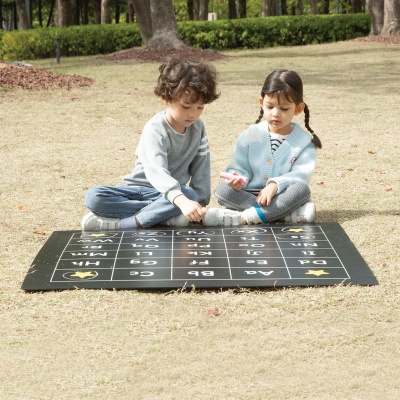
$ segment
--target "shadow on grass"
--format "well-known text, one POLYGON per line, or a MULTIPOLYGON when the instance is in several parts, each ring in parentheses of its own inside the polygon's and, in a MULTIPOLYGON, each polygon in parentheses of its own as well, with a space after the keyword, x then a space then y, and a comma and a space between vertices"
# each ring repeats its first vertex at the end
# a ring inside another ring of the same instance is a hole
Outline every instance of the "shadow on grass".
MULTIPOLYGON (((318 45, 313 45, 309 47, 303 46, 294 47, 295 49, 300 48, 304 50, 303 55, 307 57, 307 58, 334 57, 345 55, 349 55, 354 56, 358 54, 375 54, 379 55, 382 51, 381 47, 368 48, 361 46, 358 48, 352 47, 348 49, 339 49, 336 47, 332 50, 324 50, 318 45), (314 52, 313 50, 319 50, 314 52), (310 51, 306 50, 310 49, 310 51)), ((291 50, 293 47, 278 46, 280 47, 273 47, 262 49, 253 49, 247 54, 239 54, 238 57, 255 58, 281 59, 282 57, 289 58, 299 58, 299 50, 291 50), (283 51, 269 52, 266 56, 265 51, 272 49, 281 50, 283 51)), ((398 51, 398 48, 394 47, 389 49, 389 51, 398 51)))
POLYGON ((342 210, 332 210, 334 211, 327 210, 317 211, 317 219, 316 223, 333 222, 343 223, 344 222, 361 218, 372 215, 375 215, 399 217, 399 210, 388 210, 384 211, 368 210, 348 210, 344 209, 342 210))

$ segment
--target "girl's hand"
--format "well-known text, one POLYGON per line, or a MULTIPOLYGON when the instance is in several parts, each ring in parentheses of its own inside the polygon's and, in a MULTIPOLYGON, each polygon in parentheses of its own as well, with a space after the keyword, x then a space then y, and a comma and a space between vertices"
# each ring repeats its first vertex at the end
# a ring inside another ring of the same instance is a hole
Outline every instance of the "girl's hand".
MULTIPOLYGON (((244 185, 244 183, 241 178, 235 178, 227 180, 228 185, 234 189, 234 190, 238 191, 242 189, 244 185)), ((236 175, 239 176, 239 175, 235 170, 234 172, 233 170, 232 175, 236 175)))
POLYGON ((278 190, 278 185, 274 182, 270 182, 265 188, 261 190, 256 199, 257 204, 261 206, 269 206, 273 197, 275 196, 278 190))

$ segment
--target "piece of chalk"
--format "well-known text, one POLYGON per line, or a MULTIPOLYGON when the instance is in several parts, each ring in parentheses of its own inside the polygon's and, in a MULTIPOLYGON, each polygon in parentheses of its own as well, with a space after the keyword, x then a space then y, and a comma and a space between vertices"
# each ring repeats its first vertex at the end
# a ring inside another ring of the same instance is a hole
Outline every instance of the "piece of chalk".
POLYGON ((221 178, 228 179, 240 179, 243 183, 247 183, 248 182, 248 178, 244 176, 236 175, 225 172, 221 172, 220 175, 221 178))

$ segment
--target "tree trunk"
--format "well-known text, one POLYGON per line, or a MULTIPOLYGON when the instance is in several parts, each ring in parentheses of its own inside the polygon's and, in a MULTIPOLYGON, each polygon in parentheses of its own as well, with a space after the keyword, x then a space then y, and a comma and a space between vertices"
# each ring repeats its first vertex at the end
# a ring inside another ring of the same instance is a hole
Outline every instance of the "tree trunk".
POLYGON ((208 0, 200 0, 199 5, 199 20, 208 20, 208 0))
POLYGON ((351 5, 351 12, 354 13, 361 13, 362 11, 362 0, 352 0, 351 5))
POLYGON ((152 20, 150 6, 150 0, 134 0, 133 5, 136 16, 139 29, 144 45, 147 45, 153 34, 152 27, 152 20))
POLYGON ((193 21, 194 19, 194 4, 193 0, 187 0, 188 19, 189 21, 193 21))
POLYGON ((49 27, 51 25, 53 18, 53 13, 55 4, 55 0, 51 0, 50 10, 49 13, 46 25, 46 27, 49 27))
POLYGON ((128 0, 127 7, 127 15, 126 19, 128 23, 133 23, 134 21, 135 12, 134 9, 133 0, 128 0))
POLYGON ((18 16, 18 29, 23 30, 28 29, 30 28, 29 23, 28 16, 26 11, 25 0, 15 0, 16 7, 18 16))
POLYGON ((79 19, 79 7, 78 0, 70 0, 70 21, 70 25, 78 25, 80 24, 79 19))
POLYGON ((384 21, 382 31, 379 33, 382 35, 396 35, 400 34, 400 5, 399 0, 384 0, 384 21))
POLYGON ((179 37, 178 31, 172 0, 165 0, 161 2, 157 0, 150 0, 151 22, 153 34, 147 45, 148 47, 159 50, 168 48, 181 49, 187 47, 179 37))
POLYGON ((286 0, 281 0, 281 15, 288 15, 287 3, 286 0))
POLYGON ((298 0, 297 10, 297 14, 299 15, 303 15, 303 2, 302 0, 298 0))
POLYGON ((3 8, 2 0, 0 0, 0 30, 4 29, 3 28, 3 19, 2 6, 3 8))
POLYGON ((111 0, 101 0, 101 24, 108 24, 111 22, 110 11, 110 4, 111 0))
POLYGON ((318 15, 318 13, 317 0, 310 0, 311 13, 314 15, 318 15))
POLYGON ((200 8, 200 0, 193 0, 193 10, 194 20, 197 21, 199 20, 200 8))
POLYGON ((322 13, 325 14, 329 14, 329 12, 330 0, 323 0, 323 6, 322 13))
POLYGON ((88 12, 90 11, 88 10, 89 4, 89 0, 82 0, 81 13, 81 17, 82 23, 83 25, 87 25, 89 22, 88 12))
POLYGON ((267 0, 262 0, 262 17, 264 17, 268 16, 268 4, 267 0))
POLYGON ((56 0, 56 20, 55 22, 57 27, 66 27, 70 26, 71 22, 71 5, 69 0, 56 0))
MULTIPOLYGON (((38 9, 38 18, 39 26, 42 27, 43 27, 43 23, 42 8, 42 1, 40 0, 38 0, 38 5, 37 3, 38 9)), ((0 21, 2 21, 1 8, 0 10, 0 21)), ((1 0, 0 2, 0 9, 1 7, 1 0)), ((1 30, 1 26, 0 27, 1 30)), ((1 25, 1 22, 0 24, 1 25)))
POLYGON ((372 17, 370 35, 379 35, 382 30, 383 26, 384 16, 384 0, 369 0, 367 3, 367 11, 371 13, 372 17))
POLYGON ((228 0, 228 18, 231 19, 237 19, 237 13, 236 4, 236 0, 228 0))
POLYGON ((262 9, 263 14, 261 14, 265 17, 271 16, 275 16, 277 15, 277 11, 276 8, 277 4, 276 0, 263 0, 262 9))
POLYGON ((94 5, 94 18, 95 24, 101 24, 101 0, 94 0, 93 7, 94 5))
POLYGON ((246 1, 247 0, 239 0, 239 18, 246 18, 247 13, 246 8, 247 8, 246 1))

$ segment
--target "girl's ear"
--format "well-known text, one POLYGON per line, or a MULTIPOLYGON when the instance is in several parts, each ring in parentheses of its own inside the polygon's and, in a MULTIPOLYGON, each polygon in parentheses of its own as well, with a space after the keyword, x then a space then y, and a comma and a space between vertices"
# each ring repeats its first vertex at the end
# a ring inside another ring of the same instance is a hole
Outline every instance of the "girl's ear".
POLYGON ((297 115, 301 113, 301 111, 302 113, 305 107, 305 103, 303 102, 299 103, 301 104, 296 105, 295 111, 295 115, 297 115))
POLYGON ((259 99, 259 103, 262 108, 263 106, 263 97, 260 97, 259 99))

